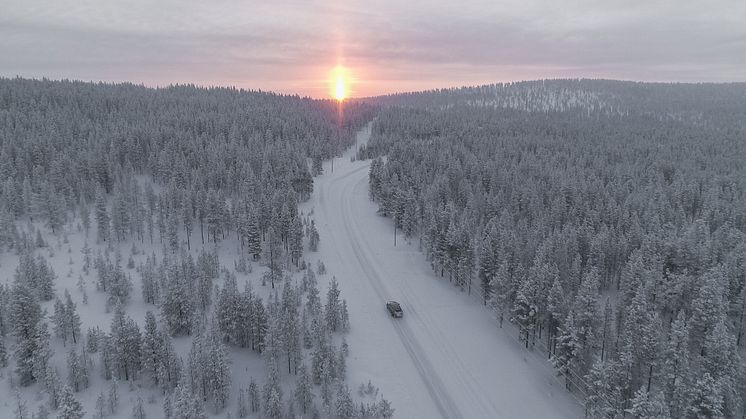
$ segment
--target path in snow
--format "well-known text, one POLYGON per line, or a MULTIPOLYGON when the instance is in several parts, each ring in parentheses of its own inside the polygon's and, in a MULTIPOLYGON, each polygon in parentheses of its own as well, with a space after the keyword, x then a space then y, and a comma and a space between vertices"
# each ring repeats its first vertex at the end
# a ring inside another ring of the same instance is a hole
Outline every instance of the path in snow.
MULTIPOLYGON (((370 161, 350 162, 351 150, 334 162, 334 173, 330 173, 330 164, 325 165, 326 173, 315 180, 315 192, 311 202, 321 239, 320 256, 331 273, 337 277, 350 311, 352 330, 348 337, 351 353, 348 366, 349 382, 353 385, 371 380, 394 405, 396 418, 511 418, 515 417, 564 418, 583 417, 580 408, 555 377, 550 366, 527 353, 506 331, 499 329, 487 310, 443 278, 437 277, 415 245, 407 243, 400 234, 395 248, 392 221, 376 214, 377 205, 368 198, 368 172, 370 161), (397 300, 403 305, 403 319, 392 319, 385 308, 385 300, 397 300)), ((369 126, 358 134, 358 143, 365 143, 371 134, 369 126)))

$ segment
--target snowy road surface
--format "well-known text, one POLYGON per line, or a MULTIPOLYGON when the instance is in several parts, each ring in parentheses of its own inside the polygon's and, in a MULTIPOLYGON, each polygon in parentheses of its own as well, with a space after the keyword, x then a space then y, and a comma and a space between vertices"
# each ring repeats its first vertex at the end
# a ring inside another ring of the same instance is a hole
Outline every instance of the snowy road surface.
MULTIPOLYGON (((352 327, 348 340, 352 349, 348 363, 349 382, 353 386, 371 380, 392 403, 398 418, 575 418, 583 416, 581 408, 554 377, 549 365, 526 351, 504 330, 500 330, 486 309, 449 283, 448 279, 436 276, 414 242, 408 245, 400 234, 395 248, 392 220, 376 215, 377 205, 369 200, 367 178, 370 161, 350 162, 351 149, 344 157, 335 159, 333 174, 329 163, 324 164, 325 174, 316 178, 313 198, 306 208, 313 210, 321 239, 319 255, 332 275, 336 275, 349 308, 352 327), (405 313, 402 319, 392 319, 384 307, 387 300, 399 300, 405 313)), ((369 129, 358 133, 358 144, 368 140, 369 129)))

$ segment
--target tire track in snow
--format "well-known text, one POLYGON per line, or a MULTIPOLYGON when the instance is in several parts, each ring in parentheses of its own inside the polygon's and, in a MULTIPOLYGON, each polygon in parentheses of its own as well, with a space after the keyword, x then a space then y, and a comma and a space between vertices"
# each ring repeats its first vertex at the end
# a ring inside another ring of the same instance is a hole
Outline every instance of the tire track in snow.
MULTIPOLYGON (((419 343, 415 338, 408 324, 404 321, 396 321, 393 325, 404 347, 412 360, 436 407, 443 418, 450 419, 464 418, 450 395, 442 380, 435 371, 433 366, 419 343)), ((361 240, 359 232, 355 228, 355 224, 351 217, 352 210, 351 206, 350 189, 356 185, 354 182, 343 186, 340 203, 343 207, 343 225, 350 240, 351 248, 361 268, 383 304, 388 300, 390 294, 385 290, 385 285, 375 267, 368 259, 360 245, 361 240)), ((367 164, 333 180, 335 182, 344 179, 362 170, 367 169, 369 165, 367 164)))
MULTIPOLYGON (((454 378, 462 387, 470 389, 464 394, 470 398, 470 404, 479 410, 481 417, 494 419, 502 416, 499 410, 485 393, 483 389, 478 388, 474 377, 459 354, 450 342, 450 340, 439 327, 432 327, 436 322, 426 311, 420 313, 416 308, 424 305, 419 297, 417 292, 413 291, 408 281, 401 281, 400 285, 403 289, 400 297, 407 307, 412 316, 418 319, 423 326, 419 328, 439 344, 436 349, 443 353, 455 366, 449 375, 449 379, 454 378)), ((361 178, 352 185, 358 194, 362 194, 360 185, 365 183, 365 178, 361 178)), ((371 254, 373 249, 364 241, 361 246, 366 248, 364 254, 371 254)), ((407 323, 407 332, 410 337, 411 332, 407 323)), ((379 266, 373 262, 373 266, 379 266)), ((348 202, 353 201, 348 198, 348 202)), ((397 325, 401 322, 395 322, 397 325)))
POLYGON ((475 380, 473 375, 469 371, 460 355, 450 342, 450 340, 440 329, 429 326, 435 322, 425 311, 422 315, 415 309, 419 304, 420 299, 416 297, 416 293, 412 292, 410 287, 403 280, 405 288, 409 291, 404 295, 404 299, 407 303, 410 312, 422 318, 423 330, 426 333, 434 340, 440 343, 437 349, 446 354, 448 359, 456 366, 453 370, 450 376, 457 380, 464 387, 470 390, 465 393, 471 400, 471 404, 479 409, 481 413, 479 417, 490 418, 497 418, 502 417, 495 406, 484 393, 484 389, 480 389, 475 386, 475 380))
MULTIPOLYGON (((443 316, 428 309, 443 297, 441 287, 434 288, 434 301, 424 295, 430 293, 424 281, 432 278, 429 271, 409 270, 399 266, 408 257, 421 257, 421 253, 414 250, 397 249, 398 256, 378 246, 385 246, 381 230, 389 231, 390 225, 372 219, 374 210, 362 203, 368 199, 363 170, 369 170, 370 162, 343 162, 335 173, 318 178, 319 194, 314 204, 322 211, 317 221, 323 220, 328 239, 335 243, 332 251, 337 263, 342 264, 355 279, 355 285, 362 288, 357 297, 365 299, 365 315, 371 315, 378 309, 388 314, 373 294, 377 295, 381 303, 395 295, 405 306, 409 305, 410 315, 399 321, 374 321, 379 331, 385 334, 391 348, 381 348, 388 356, 395 352, 404 364, 390 372, 407 370, 400 379, 406 379, 406 385, 396 387, 403 395, 407 393, 416 394, 417 401, 422 404, 420 411, 410 403, 406 403, 407 417, 422 417, 430 419, 440 416, 447 418, 555 417, 574 418, 583 416, 576 405, 559 404, 553 407, 553 399, 565 394, 563 388, 556 391, 541 380, 545 376, 540 374, 534 379, 515 365, 524 356, 507 347, 498 339, 483 339, 496 346, 494 354, 469 347, 470 340, 480 341, 482 335, 476 336, 472 328, 459 333, 457 324, 440 325, 443 316), (481 366, 472 358, 498 356, 494 363, 481 366), (392 273, 395 277, 413 275, 417 282, 389 281, 392 273), (399 336, 402 346, 397 345, 390 329, 386 329, 388 322, 399 336), (530 386, 541 385, 542 395, 530 386), (395 257, 390 266, 387 256, 395 257), (379 231, 367 231, 369 227, 379 231)), ((477 318, 476 313, 470 312, 471 318, 477 318)), ((401 399, 411 401, 406 395, 401 399)))

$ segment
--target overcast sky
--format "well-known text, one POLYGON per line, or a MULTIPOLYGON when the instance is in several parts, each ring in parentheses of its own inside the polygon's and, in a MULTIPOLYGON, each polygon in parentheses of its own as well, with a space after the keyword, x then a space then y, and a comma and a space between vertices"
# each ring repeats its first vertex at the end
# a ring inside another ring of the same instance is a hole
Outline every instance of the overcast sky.
POLYGON ((0 0, 0 75, 133 82, 154 85, 189 82, 204 85, 226 85, 327 98, 329 70, 339 63, 349 68, 357 81, 353 88, 356 96, 422 89, 541 78, 586 77, 660 81, 746 81, 746 0, 530 0, 430 1, 408 0, 325 1, 313 0, 127 0, 0 0))

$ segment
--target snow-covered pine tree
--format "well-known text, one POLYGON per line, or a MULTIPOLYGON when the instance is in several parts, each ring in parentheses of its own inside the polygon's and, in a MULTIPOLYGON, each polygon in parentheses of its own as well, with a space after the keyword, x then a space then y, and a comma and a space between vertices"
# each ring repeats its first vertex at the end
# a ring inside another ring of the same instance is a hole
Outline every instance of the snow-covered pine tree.
POLYGON ((175 388, 178 384, 179 378, 181 376, 183 368, 181 360, 174 348, 170 335, 165 331, 159 331, 160 339, 162 343, 157 369, 158 385, 164 393, 169 392, 175 388))
POLYGON ((308 411, 313 402, 314 396, 312 392, 312 382, 305 363, 302 363, 299 369, 298 380, 297 378, 294 396, 295 400, 304 416, 308 411))
POLYGON ((110 335, 102 333, 99 337, 99 353, 101 372, 105 380, 111 380, 116 368, 115 359, 115 350, 112 337, 110 335))
POLYGON ((95 202, 95 214, 97 225, 97 237, 99 241, 107 241, 110 237, 110 217, 107 209, 106 194, 103 188, 98 187, 96 191, 95 202))
POLYGON ((723 319, 706 335, 703 355, 701 359, 701 365, 719 384, 723 398, 723 414, 727 417, 735 417, 741 412, 742 404, 739 392, 739 364, 740 360, 735 342, 735 337, 728 329, 727 320, 723 319))
POLYGON ((236 277, 230 273, 226 273, 224 277, 223 286, 219 294, 215 312, 220 330, 223 335, 225 340, 230 343, 239 343, 241 335, 245 325, 241 323, 242 308, 241 305, 241 296, 238 291, 236 277))
POLYGON ((155 214, 156 218, 155 222, 159 235, 159 241, 162 245, 164 242, 164 238, 167 232, 167 207, 165 197, 161 195, 157 195, 157 205, 155 210, 155 214))
POLYGON ((309 275, 308 274, 309 279, 308 290, 306 298, 306 307, 307 311, 311 317, 319 317, 321 314, 322 306, 320 297, 320 293, 315 279, 315 275, 311 269, 308 269, 309 275))
POLYGON ((142 296, 145 303, 157 305, 160 301, 160 283, 162 282, 161 273, 163 272, 158 265, 156 259, 155 254, 147 257, 145 264, 140 266, 139 270, 140 270, 142 290, 142 296))
POLYGON ((498 268, 499 268, 499 262, 497 256, 497 249, 495 249, 493 244, 495 233, 493 233, 494 223, 492 220, 485 228, 485 229, 479 249, 478 265, 477 269, 481 287, 483 299, 483 304, 487 305, 488 301, 492 298, 493 289, 498 268))
POLYGON ((35 381, 42 381, 46 377, 49 361, 54 353, 50 345, 50 334, 48 329, 48 325, 45 321, 41 321, 37 325, 34 336, 34 350, 32 358, 33 366, 32 371, 35 381))
POLYGON ((657 359, 659 355, 658 351, 660 331, 662 327, 657 313, 649 311, 646 287, 641 283, 632 300, 624 325, 619 358, 629 364, 629 389, 640 388, 644 382, 647 390, 651 388, 653 376, 658 365, 657 359))
POLYGON ((5 337, 1 336, 0 337, 0 369, 8 366, 8 361, 7 350, 5 344, 5 337))
POLYGON ((38 255, 36 275, 36 288, 40 301, 49 301, 54 298, 55 294, 54 284, 56 280, 56 275, 47 261, 42 255, 38 255))
POLYGON ((193 216, 193 212, 191 202, 187 202, 182 211, 181 214, 187 240, 187 248, 190 252, 191 248, 191 235, 193 228, 194 219, 193 216))
POLYGON ((186 419, 206 419, 206 414, 201 399, 194 396, 190 387, 188 378, 182 377, 172 396, 171 407, 171 418, 186 419))
MULTIPOLYGON (((273 309, 270 309, 270 311, 267 330, 263 342, 263 347, 262 352, 266 357, 268 359, 273 359, 276 361, 281 355, 284 344, 284 338, 282 320, 279 315, 274 317, 272 314, 273 309)), ((270 303, 270 307, 272 307, 272 303, 270 303)))
POLYGON ((288 374, 297 373, 297 365, 300 361, 301 355, 301 347, 298 312, 298 307, 296 303, 296 293, 299 291, 289 282, 284 285, 282 296, 281 319, 280 323, 281 329, 283 349, 287 357, 288 374))
POLYGON ((102 332, 97 328, 88 328, 86 335, 86 350, 90 353, 94 353, 98 352, 99 348, 99 337, 102 332))
POLYGON ((224 204, 219 195, 214 189, 209 189, 206 198, 206 212, 205 219, 208 229, 208 242, 211 235, 213 238, 213 242, 217 243, 218 236, 222 234, 222 212, 224 204))
POLYGON ((254 298, 254 321, 252 325, 252 350, 255 350, 259 352, 263 352, 265 343, 265 339, 269 325, 268 317, 263 303, 262 302, 261 298, 254 298))
POLYGON ((349 315, 347 307, 346 300, 343 299, 340 306, 340 316, 339 314, 340 322, 340 330, 345 333, 349 332, 350 328, 350 322, 349 315))
POLYGON ((132 419, 146 419, 146 412, 144 406, 143 401, 140 395, 138 395, 136 400, 133 406, 131 414, 132 419))
POLYGON ((282 401, 280 395, 275 387, 271 387, 268 391, 264 398, 264 413, 267 418, 272 419, 281 419, 283 411, 282 406, 282 401))
MULTIPOLYGON (((72 300, 70 293, 65 289, 65 299, 64 320, 66 332, 65 335, 71 337, 73 344, 77 344, 80 337, 80 331, 81 321, 76 309, 76 305, 72 300)), ((55 305, 55 314, 57 309, 55 305)))
POLYGON ((246 418, 249 414, 248 391, 244 388, 240 388, 238 394, 236 413, 236 416, 240 419, 246 418))
POLYGON ((247 252, 255 258, 259 257, 261 254, 261 234, 258 215, 255 209, 253 207, 249 217, 249 221, 246 228, 246 240, 247 252))
POLYGON ((180 217, 176 214, 172 212, 177 210, 173 208, 168 208, 169 213, 165 215, 166 229, 166 233, 168 246, 172 253, 176 253, 179 248, 179 223, 180 217))
POLYGON ((58 373, 52 368, 47 369, 47 374, 44 379, 45 388, 49 396, 49 406, 54 410, 58 409, 61 401, 61 396, 63 385, 58 373))
POLYGON ((564 296, 565 294, 559 277, 555 277, 547 299, 548 322, 547 339, 547 348, 550 357, 552 355, 556 344, 556 337, 558 328, 564 321, 566 316, 567 308, 564 296))
POLYGON ((269 357, 267 364, 267 377, 262 392, 262 403, 264 410, 266 416, 279 419, 282 413, 282 390, 280 386, 280 379, 276 359, 273 357, 269 357))
POLYGON ((556 351, 552 357, 553 365, 558 369, 559 373, 565 375, 566 379, 566 387, 570 390, 572 381, 572 376, 577 365, 580 354, 581 348, 577 334, 577 326, 574 318, 574 314, 570 313, 565 320, 563 325, 559 327, 556 340, 556 351))
POLYGON ((301 313, 301 320, 300 325, 302 337, 303 348, 307 349, 311 349, 313 342, 313 337, 312 337, 309 323, 308 318, 307 310, 304 308, 301 313))
POLYGON ((315 154, 312 159, 312 172, 313 176, 318 176, 322 174, 323 174, 323 167, 321 155, 315 154))
POLYGON ((106 404, 106 399, 105 395, 103 391, 101 391, 96 399, 94 419, 103 419, 107 417, 109 413, 108 408, 106 404))
POLYGON ((602 360, 608 358, 608 353, 612 351, 611 345, 615 340, 615 331, 613 328, 613 310, 610 298, 607 296, 605 303, 603 320, 601 323, 602 327, 601 338, 601 350, 600 357, 602 360))
POLYGON ((530 283, 527 280, 518 291, 513 308, 512 318, 519 327, 519 337, 527 349, 531 343, 530 334, 534 327, 536 322, 537 312, 535 305, 530 301, 528 297, 532 292, 525 287, 530 283))
POLYGON ((598 272, 594 266, 587 272, 583 276, 580 287, 572 308, 573 312, 578 346, 578 362, 577 366, 580 374, 583 375, 589 370, 592 363, 592 357, 596 339, 600 337, 598 331, 601 319, 598 302, 598 290, 600 285, 598 272))
POLYGON ((158 367, 161 361, 161 354, 163 350, 163 343, 160 338, 161 336, 158 331, 156 318, 152 311, 146 311, 144 331, 142 342, 142 358, 143 372, 148 375, 156 386, 158 383, 158 367))
POLYGON ((51 319, 54 326, 54 330, 55 336, 63 340, 63 345, 65 345, 68 338, 68 332, 65 309, 65 305, 58 296, 55 300, 54 308, 54 312, 51 319))
POLYGON ((321 395, 322 405, 327 409, 329 416, 333 414, 333 406, 332 404, 334 395, 333 392, 333 376, 327 369, 322 370, 320 382, 321 382, 320 397, 321 395))
POLYGON ((327 293, 327 300, 324 311, 325 318, 327 326, 330 331, 335 332, 340 328, 340 303, 339 299, 340 291, 335 277, 333 277, 330 283, 329 289, 327 293))
POLYGON ((121 265, 121 262, 118 257, 117 260, 110 272, 111 274, 108 292, 109 296, 108 302, 110 306, 118 304, 125 304, 128 302, 133 286, 130 276, 124 272, 121 265))
POLYGON ((335 413, 337 418, 351 418, 355 416, 355 406, 353 401, 351 395, 350 391, 346 384, 341 384, 338 389, 335 404, 335 413))
POLYGON ((261 407, 261 399, 258 386, 253 376, 252 376, 249 384, 248 393, 251 411, 252 413, 259 412, 261 407))
POLYGON ((614 417, 623 413, 623 400, 618 380, 616 378, 620 369, 618 363, 614 361, 603 360, 597 360, 592 366, 589 373, 583 378, 588 385, 588 395, 586 403, 586 407, 589 417, 614 417))
POLYGON ((297 268, 303 251, 303 227, 298 215, 293 215, 289 228, 289 235, 288 240, 289 254, 291 257, 292 262, 294 262, 297 268))
POLYGON ((643 387, 636 392, 634 396, 630 401, 631 407, 625 411, 636 418, 664 419, 672 417, 665 402, 663 394, 659 392, 652 395, 643 387))
POLYGON ((198 256, 196 266, 195 278, 196 280, 196 298, 197 306, 203 313, 211 305, 213 292, 213 279, 217 278, 219 274, 219 263, 217 254, 213 252, 205 252, 203 249, 198 256))
POLYGON ((119 404, 119 393, 117 380, 112 380, 111 384, 109 385, 107 401, 107 406, 109 413, 113 415, 117 412, 119 404))
POLYGON ((344 351, 340 350, 336 356, 336 361, 335 366, 336 376, 340 382, 344 382, 346 378, 346 355, 344 351))
POLYGON ((58 412, 57 419, 82 419, 85 413, 79 401, 75 397, 70 387, 68 386, 63 386, 60 396, 59 408, 58 412))
POLYGON ((723 410, 724 399, 720 383, 713 378, 709 372, 705 372, 694 380, 693 386, 690 390, 690 403, 685 417, 698 417, 716 418, 725 417, 723 410))
POLYGON ((128 230, 130 214, 127 210, 127 206, 122 191, 118 190, 114 193, 112 201, 111 218, 111 231, 117 241, 121 241, 125 239, 128 230))
POLYGON ((173 336, 187 335, 191 332, 196 308, 194 301, 192 288, 189 279, 178 273, 177 267, 169 267, 161 300, 161 315, 173 336))
POLYGON ((394 417, 394 413, 395 409, 392 406, 390 402, 386 399, 382 397, 379 401, 376 407, 376 414, 378 418, 385 419, 390 419, 394 417))
POLYGON ((54 235, 66 221, 66 212, 67 206, 63 195, 57 193, 51 185, 50 186, 45 193, 47 197, 45 201, 45 209, 46 225, 52 232, 54 235))
POLYGON ((87 239, 90 228, 90 207, 86 203, 81 200, 81 204, 79 206, 79 214, 85 233, 87 239))
POLYGON ((661 374, 663 389, 669 408, 672 417, 683 417, 688 408, 688 392, 691 386, 691 379, 689 345, 689 332, 685 314, 682 309, 671 325, 668 339, 664 347, 664 361, 661 374))
POLYGON ((222 342, 219 338, 216 331, 212 331, 209 338, 209 342, 208 351, 206 355, 209 362, 207 378, 210 386, 210 391, 208 399, 212 400, 216 413, 225 407, 230 396, 232 381, 230 366, 229 365, 230 359, 222 342))
POLYGON ((76 393, 86 389, 88 385, 88 378, 86 366, 81 364, 81 360, 74 347, 68 352, 67 360, 68 378, 68 386, 76 393))
POLYGON ((251 347, 254 339, 255 310, 254 296, 249 282, 246 281, 244 291, 238 295, 238 300, 236 301, 237 307, 236 311, 237 315, 236 319, 237 323, 237 327, 236 336, 238 345, 242 347, 251 347))
POLYGON ((312 219, 308 234, 309 238, 309 247, 312 252, 317 252, 320 240, 319 234, 314 222, 312 219))
POLYGON ((269 268, 268 274, 270 278, 272 288, 274 289, 276 281, 279 281, 282 277, 282 265, 281 261, 283 254, 283 247, 280 233, 270 226, 267 232, 267 245, 265 251, 265 255, 269 268))
POLYGON ((111 326, 111 339, 114 351, 113 354, 114 370, 117 374, 117 378, 127 380, 136 379, 139 372, 142 366, 142 337, 139 327, 135 321, 129 317, 125 315, 123 308, 120 304, 115 310, 111 326))

